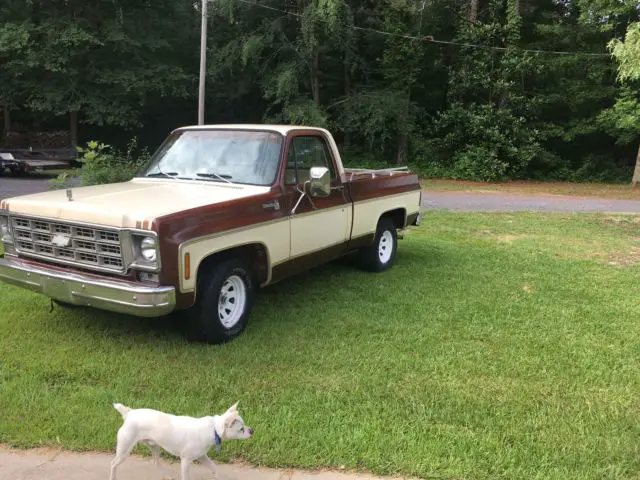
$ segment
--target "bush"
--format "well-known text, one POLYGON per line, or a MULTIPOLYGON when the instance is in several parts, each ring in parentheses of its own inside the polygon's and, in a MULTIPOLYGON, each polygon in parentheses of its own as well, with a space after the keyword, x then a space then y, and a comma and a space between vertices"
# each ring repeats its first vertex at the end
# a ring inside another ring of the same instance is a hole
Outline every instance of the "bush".
POLYGON ((510 110, 489 105, 469 105, 455 104, 439 116, 434 123, 431 139, 420 142, 416 145, 417 161, 422 167, 422 171, 458 179, 487 181, 504 180, 514 178, 543 152, 537 137, 538 133, 527 125, 524 118, 514 116, 510 110))
POLYGON ((125 152, 120 152, 112 146, 95 141, 88 142, 86 147, 76 147, 81 154, 79 161, 82 164, 77 176, 64 173, 58 176, 52 183, 54 188, 66 188, 77 177, 81 186, 126 182, 132 179, 150 159, 150 155, 146 147, 139 151, 135 137, 129 143, 125 152))

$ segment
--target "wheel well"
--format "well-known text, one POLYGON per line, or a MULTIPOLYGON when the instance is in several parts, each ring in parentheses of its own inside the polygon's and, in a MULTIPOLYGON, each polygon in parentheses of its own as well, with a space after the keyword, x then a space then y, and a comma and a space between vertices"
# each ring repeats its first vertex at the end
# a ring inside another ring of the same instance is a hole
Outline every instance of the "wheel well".
POLYGON ((268 265, 268 256, 266 248, 263 244, 255 243, 235 247, 212 254, 204 258, 200 263, 198 267, 198 273, 196 278, 200 278, 201 271, 214 266, 214 264, 228 258, 235 257, 248 258, 253 274, 258 286, 267 280, 269 272, 268 265))
POLYGON ((403 208, 397 208, 399 209, 392 210, 384 213, 380 218, 386 217, 390 218, 394 224, 397 229, 401 229, 405 228, 406 216, 406 210, 403 208))

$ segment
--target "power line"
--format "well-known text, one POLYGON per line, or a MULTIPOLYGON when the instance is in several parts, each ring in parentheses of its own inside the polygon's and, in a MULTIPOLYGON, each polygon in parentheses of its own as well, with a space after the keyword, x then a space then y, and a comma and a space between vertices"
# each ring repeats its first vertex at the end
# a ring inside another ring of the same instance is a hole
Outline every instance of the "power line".
MULTIPOLYGON (((349 28, 355 30, 414 41, 472 48, 489 50, 506 51, 513 51, 527 53, 561 55, 570 55, 577 56, 579 55, 593 57, 611 57, 606 53, 597 53, 569 51, 557 51, 514 48, 455 42, 435 39, 431 36, 424 36, 420 37, 407 34, 402 34, 369 28, 359 27, 360 26, 340 24, 344 28, 349 28)), ((273 11, 300 18, 304 16, 298 13, 284 10, 246 0, 237 0, 238 2, 268 10, 273 11)))

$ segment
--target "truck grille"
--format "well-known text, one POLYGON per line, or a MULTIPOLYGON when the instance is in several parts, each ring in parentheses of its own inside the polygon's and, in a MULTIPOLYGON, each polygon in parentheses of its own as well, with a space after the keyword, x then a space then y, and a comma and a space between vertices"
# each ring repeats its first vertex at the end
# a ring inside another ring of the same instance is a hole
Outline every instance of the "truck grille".
POLYGON ((120 233, 116 230, 75 225, 41 219, 35 219, 23 217, 12 217, 12 224, 17 252, 23 255, 47 259, 54 262, 81 266, 103 271, 124 272, 125 266, 122 255, 120 233))

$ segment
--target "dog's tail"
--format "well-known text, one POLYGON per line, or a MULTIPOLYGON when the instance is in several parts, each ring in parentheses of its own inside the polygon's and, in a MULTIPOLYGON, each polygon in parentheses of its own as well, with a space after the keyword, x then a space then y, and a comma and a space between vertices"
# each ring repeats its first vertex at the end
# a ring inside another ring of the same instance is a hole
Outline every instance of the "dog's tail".
POLYGON ((114 403, 113 406, 117 411, 121 414, 122 418, 126 420, 127 416, 131 410, 131 408, 119 403, 114 403))

